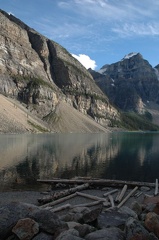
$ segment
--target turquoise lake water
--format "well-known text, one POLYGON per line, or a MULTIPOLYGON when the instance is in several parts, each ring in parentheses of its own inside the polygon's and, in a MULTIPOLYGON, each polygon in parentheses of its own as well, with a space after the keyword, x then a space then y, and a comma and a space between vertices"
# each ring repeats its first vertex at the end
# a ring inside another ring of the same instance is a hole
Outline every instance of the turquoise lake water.
POLYGON ((159 133, 119 133, 97 134, 0 134, 0 191, 16 189, 31 189, 39 187, 36 182, 37 179, 50 179, 54 177, 67 178, 71 178, 76 176, 101 178, 110 179, 129 180, 138 181, 155 182, 155 178, 159 178, 159 133))

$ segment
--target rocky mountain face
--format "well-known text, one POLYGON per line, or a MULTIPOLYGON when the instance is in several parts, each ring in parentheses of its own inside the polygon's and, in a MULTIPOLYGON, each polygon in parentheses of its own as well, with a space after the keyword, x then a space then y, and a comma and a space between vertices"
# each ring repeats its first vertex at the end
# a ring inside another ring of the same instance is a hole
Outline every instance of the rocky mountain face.
POLYGON ((111 124, 112 120, 119 120, 119 112, 110 104, 108 99, 96 84, 91 75, 68 51, 58 44, 51 40, 43 36, 13 16, 1 10, 0 13, 0 93, 12 98, 18 99, 31 112, 42 119, 48 120, 47 116, 52 116, 52 121, 49 120, 50 127, 54 125, 55 116, 53 116, 55 111, 57 115, 56 109, 60 102, 64 102, 87 116, 92 117, 97 122, 106 127, 111 124))
POLYGON ((144 59, 140 53, 130 53, 124 57, 121 61, 109 65, 105 65, 97 72, 90 69, 90 72, 98 85, 109 98, 111 102, 121 109, 125 111, 135 111, 142 114, 146 111, 149 102, 153 102, 159 104, 159 65, 154 68, 150 65, 148 61, 144 59))

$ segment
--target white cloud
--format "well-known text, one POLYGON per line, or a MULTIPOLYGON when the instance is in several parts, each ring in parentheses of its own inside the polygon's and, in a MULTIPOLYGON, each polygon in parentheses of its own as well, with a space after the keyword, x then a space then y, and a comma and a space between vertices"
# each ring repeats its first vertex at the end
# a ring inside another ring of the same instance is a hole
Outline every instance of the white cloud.
POLYGON ((123 25, 119 25, 113 28, 112 29, 113 32, 117 33, 121 36, 123 37, 134 36, 158 36, 159 34, 159 24, 155 23, 146 23, 148 24, 140 23, 136 23, 130 24, 126 23, 123 25))
POLYGON ((72 54, 72 56, 78 60, 86 69, 90 68, 94 70, 97 66, 95 60, 93 60, 87 55, 83 54, 75 55, 77 54, 72 54))
POLYGON ((158 18, 158 14, 159 6, 158 1, 154 0, 146 0, 142 1, 134 0, 133 1, 127 0, 91 0, 68 0, 67 4, 63 1, 59 1, 58 5, 62 8, 67 8, 71 9, 77 13, 81 15, 86 15, 84 16, 89 18, 89 17, 101 20, 102 19, 109 21, 115 20, 121 21, 125 21, 126 19, 133 20, 141 19, 146 17, 149 18, 158 18))

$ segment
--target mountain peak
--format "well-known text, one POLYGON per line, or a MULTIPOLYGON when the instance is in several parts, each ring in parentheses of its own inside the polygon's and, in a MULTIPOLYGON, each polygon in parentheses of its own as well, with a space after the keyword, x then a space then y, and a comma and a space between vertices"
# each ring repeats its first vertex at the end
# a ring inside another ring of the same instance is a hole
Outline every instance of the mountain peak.
POLYGON ((133 52, 130 53, 124 56, 125 57, 121 60, 129 59, 134 56, 139 55, 141 57, 143 56, 139 53, 133 52))

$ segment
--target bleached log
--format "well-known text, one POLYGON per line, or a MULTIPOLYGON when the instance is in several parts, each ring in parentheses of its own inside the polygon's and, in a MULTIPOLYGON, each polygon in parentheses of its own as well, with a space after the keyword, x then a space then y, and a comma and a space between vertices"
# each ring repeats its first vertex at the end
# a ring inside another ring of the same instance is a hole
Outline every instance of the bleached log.
POLYGON ((94 201, 89 203, 85 203, 81 204, 73 205, 72 208, 79 207, 91 207, 99 204, 103 202, 104 201, 99 200, 101 201, 94 201))
POLYGON ((46 180, 42 180, 38 179, 37 181, 41 183, 50 184, 60 183, 69 184, 78 184, 91 183, 89 184, 98 186, 100 185, 105 186, 112 186, 117 187, 125 185, 125 184, 129 186, 142 186, 155 187, 155 183, 142 182, 130 181, 115 180, 105 179, 79 179, 75 178, 77 179, 58 179, 46 180))
POLYGON ((99 197, 92 195, 84 193, 78 192, 76 192, 77 195, 87 198, 98 201, 107 202, 107 199, 99 197))
POLYGON ((155 191, 154 195, 156 196, 158 193, 158 179, 156 179, 155 186, 155 191))
POLYGON ((43 208, 54 206, 58 204, 62 203, 78 195, 75 193, 72 194, 57 200, 51 202, 43 205, 40 207, 43 208))
POLYGON ((129 198, 133 195, 136 190, 137 192, 138 187, 137 186, 125 197, 117 207, 118 208, 120 208, 129 198))
POLYGON ((59 207, 55 208, 53 208, 49 211, 54 212, 58 212, 66 209, 70 209, 71 208, 71 204, 66 204, 59 207))
POLYGON ((115 190, 112 190, 103 194, 104 197, 106 197, 111 194, 115 193, 119 190, 117 189, 113 189, 115 190))
POLYGON ((113 195, 108 195, 109 201, 110 199, 111 207, 114 208, 115 207, 114 200, 112 196, 113 195))
POLYGON ((118 195, 118 199, 115 201, 120 202, 121 201, 125 194, 127 190, 127 187, 129 186, 125 185, 124 186, 121 191, 119 197, 118 195))
POLYGON ((88 188, 89 187, 89 183, 86 183, 81 185, 68 189, 67 189, 63 191, 56 192, 52 195, 48 197, 44 197, 39 199, 38 200, 39 203, 43 204, 53 201, 71 194, 77 191, 81 191, 88 188))
POLYGON ((119 191, 115 199, 116 204, 118 201, 118 199, 120 195, 121 191, 119 191))

